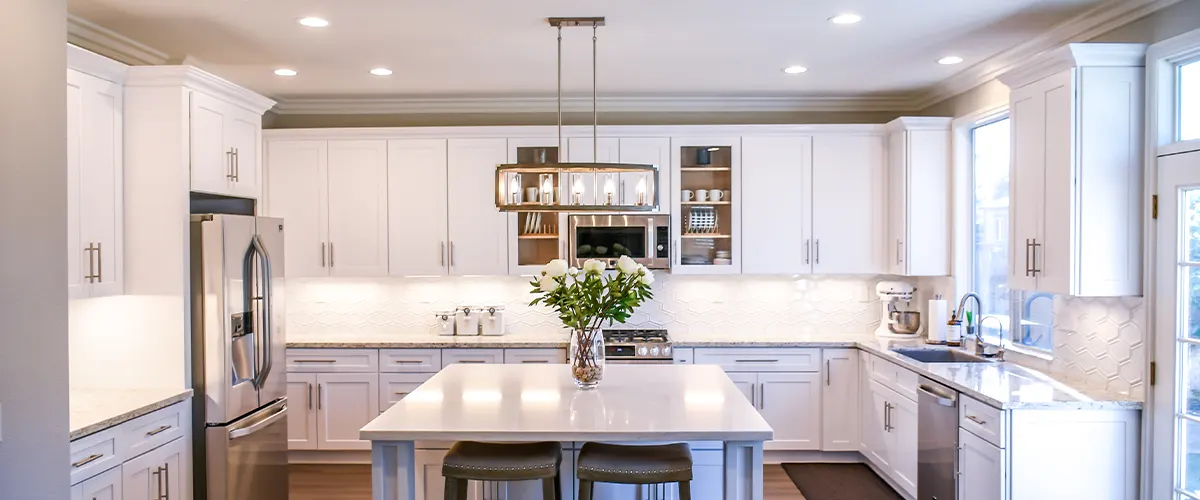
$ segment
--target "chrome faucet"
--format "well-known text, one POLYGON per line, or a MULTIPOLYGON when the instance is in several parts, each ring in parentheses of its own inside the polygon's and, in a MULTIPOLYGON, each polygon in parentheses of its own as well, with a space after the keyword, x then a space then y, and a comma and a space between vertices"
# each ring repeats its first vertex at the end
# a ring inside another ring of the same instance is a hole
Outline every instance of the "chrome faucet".
MULTIPOLYGON (((975 303, 976 322, 981 327, 968 323, 966 326, 967 337, 973 337, 974 349, 974 354, 982 357, 1003 359, 1004 351, 1002 345, 992 346, 986 343, 983 338, 981 325, 985 319, 982 314, 982 306, 980 297, 976 294, 972 292, 966 294, 961 298, 957 309, 953 315, 961 321, 965 321, 965 310, 968 299, 974 299, 975 303)), ((1001 340, 1001 345, 1003 342, 1003 324, 999 318, 990 317, 997 321, 1000 326, 1001 340)))
MULTIPOLYGON (((977 294, 970 292, 963 295, 953 316, 960 321, 964 321, 966 304, 968 299, 974 299, 976 307, 975 310, 977 317, 982 315, 982 306, 980 297, 977 294)), ((981 341, 981 337, 978 337, 975 326, 967 322, 966 327, 968 336, 975 335, 981 341)))

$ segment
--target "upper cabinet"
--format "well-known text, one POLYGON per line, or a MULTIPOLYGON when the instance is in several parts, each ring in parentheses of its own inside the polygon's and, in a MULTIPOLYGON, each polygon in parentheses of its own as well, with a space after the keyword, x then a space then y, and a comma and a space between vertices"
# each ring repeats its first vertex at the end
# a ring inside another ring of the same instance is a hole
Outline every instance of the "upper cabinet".
POLYGON ((80 70, 68 69, 66 77, 68 164, 68 288, 71 299, 123 294, 123 85, 125 66, 70 45, 68 50, 70 65, 88 70, 90 74, 80 70))
POLYGON ((816 274, 878 274, 884 271, 882 256, 884 228, 884 193, 885 139, 882 134, 821 134, 813 137, 813 148, 811 196, 812 204, 812 272, 816 274))
POLYGON ((1003 75, 1000 80, 1011 88, 1010 109, 1012 131, 1010 284, 1011 288, 1077 296, 1132 296, 1141 294, 1142 181, 1144 46, 1139 44, 1072 44, 1034 59, 1025 66, 1003 75))
POLYGON ((743 213, 743 274, 808 274, 812 272, 812 138, 805 136, 790 137, 746 137, 742 139, 743 155, 742 192, 755 194, 740 200, 743 213))
POLYGON ((890 274, 909 276, 948 276, 950 272, 951 225, 950 212, 950 118, 924 117, 904 117, 888 123, 887 206, 888 215, 886 222, 889 237, 885 241, 886 270, 890 274))
POLYGON ((505 163, 509 153, 506 139, 449 139, 448 144, 448 255, 449 275, 508 275, 508 216, 496 209, 495 168, 505 163))
POLYGON ((447 212, 448 206, 447 171, 447 141, 443 139, 401 139, 388 141, 387 163, 388 177, 388 245, 390 274, 397 276, 438 276, 447 274, 448 268, 447 212))
POLYGON ((672 151, 671 185, 675 187, 669 194, 672 201, 670 208, 672 241, 672 272, 680 274, 738 274, 742 272, 741 209, 740 201, 741 187, 742 146, 740 137, 676 137, 671 139, 672 151))

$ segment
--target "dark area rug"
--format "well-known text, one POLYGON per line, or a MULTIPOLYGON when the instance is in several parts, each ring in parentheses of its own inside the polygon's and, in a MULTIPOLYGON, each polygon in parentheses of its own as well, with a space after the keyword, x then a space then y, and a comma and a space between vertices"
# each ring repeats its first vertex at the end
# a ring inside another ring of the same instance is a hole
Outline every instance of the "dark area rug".
POLYGON ((782 464, 785 472, 807 500, 904 500, 866 465, 853 463, 845 464, 811 463, 813 464, 782 464))

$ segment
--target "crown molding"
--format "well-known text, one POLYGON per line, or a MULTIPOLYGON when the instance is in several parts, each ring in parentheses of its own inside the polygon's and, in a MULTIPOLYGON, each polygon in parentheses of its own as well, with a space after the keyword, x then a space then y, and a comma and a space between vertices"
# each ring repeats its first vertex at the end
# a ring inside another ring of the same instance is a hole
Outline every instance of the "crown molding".
POLYGON ((982 85, 1023 64, 1030 58, 1072 42, 1090 39, 1182 1, 1178 0, 1110 0, 1092 9, 1057 25, 1052 29, 1027 41, 1008 49, 942 81, 918 97, 913 104, 919 109, 923 109, 982 85))
MULTIPOLYGON (((426 139, 504 138, 515 139, 525 138, 542 139, 556 137, 557 131, 556 126, 446 126, 442 127, 392 127, 263 129, 263 137, 267 140, 312 140, 335 139, 376 140, 421 138, 426 139)), ((812 125, 600 125, 595 132, 600 138, 659 138, 685 135, 691 137, 719 137, 742 136, 770 137, 774 136, 791 137, 798 135, 858 135, 881 134, 886 132, 886 126, 878 124, 814 124, 812 125)), ((593 126, 563 126, 562 133, 563 138, 592 138, 593 126)))
POLYGON ((66 50, 68 68, 86 74, 115 83, 123 84, 126 78, 128 66, 124 64, 74 45, 68 44, 66 50))
POLYGON ((125 84, 129 87, 186 87, 201 91, 249 110, 261 115, 272 108, 276 102, 219 77, 193 66, 134 66, 129 68, 125 84))
POLYGON ((1071 68, 1085 66, 1144 67, 1147 44, 1073 43, 1054 50, 1043 53, 999 76, 1000 82, 1012 89, 1019 88, 1071 68))
POLYGON ((891 132, 902 131, 926 130, 945 131, 949 131, 953 118, 947 117, 900 117, 886 124, 886 128, 891 132))
MULTIPOLYGON (((614 112, 845 112, 914 111, 912 95, 870 97, 739 97, 705 96, 685 97, 663 96, 623 97, 602 97, 598 99, 598 108, 605 113, 614 112)), ((476 113, 553 113, 558 109, 555 97, 391 97, 357 98, 309 97, 281 99, 274 112, 278 114, 407 114, 476 113)), ((563 112, 590 112, 593 108, 591 98, 563 98, 563 112)))
POLYGON ((67 23, 67 34, 69 43, 115 60, 128 65, 155 65, 166 64, 169 55, 103 27, 81 18, 68 14, 67 23))

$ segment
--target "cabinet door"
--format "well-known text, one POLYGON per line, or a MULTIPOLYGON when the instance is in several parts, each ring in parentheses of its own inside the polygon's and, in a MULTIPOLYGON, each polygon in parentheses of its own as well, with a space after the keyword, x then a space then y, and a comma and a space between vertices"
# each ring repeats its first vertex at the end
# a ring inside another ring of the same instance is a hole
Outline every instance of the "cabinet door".
MULTIPOLYGON (((1075 239, 1081 229, 1077 223, 1076 207, 1078 186, 1075 174, 1076 150, 1076 95, 1074 83, 1075 70, 1067 70, 1038 83, 1044 97, 1044 179, 1042 185, 1042 210, 1040 216, 1039 238, 1034 253, 1034 261, 1037 271, 1037 291, 1067 295, 1072 293, 1072 271, 1075 239)), ((1137 206, 1128 208, 1132 211, 1139 211, 1137 206)))
POLYGON ((318 393, 317 421, 318 427, 318 450, 370 450, 370 441, 359 440, 359 430, 379 415, 378 373, 323 373, 317 375, 318 393))
POLYGON ((882 471, 891 471, 892 465, 889 455, 888 444, 889 435, 885 426, 889 405, 888 399, 890 391, 876 380, 870 380, 867 384, 869 396, 866 400, 867 406, 862 409, 862 438, 865 450, 863 454, 882 471))
POLYGON ((186 438, 180 438, 128 461, 123 464, 120 470, 122 475, 121 486, 123 500, 159 500, 169 498, 182 498, 184 479, 190 462, 188 458, 188 442, 186 438))
POLYGON ((672 274, 741 274, 742 260, 741 208, 742 154, 740 137, 676 137, 671 139, 672 162, 671 167, 671 191, 672 274), (699 194, 691 201, 683 200, 681 192, 685 190, 694 192, 713 189, 729 191, 732 202, 699 201, 699 194), (689 225, 693 220, 698 223, 689 225))
POLYGON ((507 214, 497 211, 495 204, 495 168, 507 160, 507 143, 505 139, 451 139, 448 144, 449 230, 448 264, 451 275, 506 275, 508 270, 507 214))
POLYGON ((388 171, 389 271, 392 276, 441 276, 447 273, 447 204, 446 141, 441 139, 420 140, 420 139, 388 141, 388 171))
MULTIPOLYGON (((888 257, 889 261, 900 261, 898 269, 908 276, 946 276, 950 274, 951 223, 949 215, 951 193, 950 136, 948 130, 914 130, 907 132, 907 160, 904 176, 906 185, 905 202, 902 208, 906 216, 903 233, 899 233, 887 244, 899 246, 894 251, 897 255, 888 257)), ((890 209, 895 210, 902 207, 893 204, 890 209)))
POLYGON ((859 419, 859 386, 858 349, 823 349, 822 354, 824 361, 823 387, 821 393, 822 429, 821 449, 825 451, 858 451, 860 426, 859 419))
POLYGON ((328 257, 328 146, 326 141, 272 141, 267 144, 267 168, 266 205, 264 215, 283 218, 286 224, 285 253, 285 275, 290 278, 319 277, 329 276, 328 257))
MULTIPOLYGON (((506 213, 508 233, 507 240, 508 274, 518 276, 535 276, 550 259, 567 259, 568 227, 567 214, 519 212, 506 213)), ((558 138, 554 137, 511 138, 507 140, 508 154, 507 163, 538 162, 542 160, 533 153, 546 150, 546 161, 581 161, 570 159, 566 153, 569 139, 563 139, 562 151, 558 151, 558 138)), ((537 176, 526 176, 522 189, 536 186, 538 182, 537 176)), ((528 197, 522 194, 523 199, 528 197)))
POLYGON ((902 275, 908 274, 905 262, 906 253, 903 248, 907 242, 909 217, 908 210, 908 168, 910 147, 909 142, 909 133, 905 131, 897 131, 888 135, 888 159, 886 169, 887 193, 887 213, 886 218, 888 237, 885 241, 885 268, 889 274, 902 275))
POLYGON ((66 90, 67 104, 67 182, 68 223, 67 246, 68 265, 67 269, 69 298, 85 298, 89 291, 85 276, 90 274, 88 264, 91 257, 90 242, 84 242, 81 233, 80 184, 81 180, 83 133, 83 95, 87 81, 86 75, 68 69, 66 90))
MULTIPOLYGON (((658 180, 658 193, 659 211, 664 213, 670 211, 672 187, 670 169, 670 140, 666 138, 620 138, 619 143, 619 158, 622 163, 644 164, 655 165, 659 167, 658 180)), ((637 200, 639 182, 643 182, 648 186, 654 181, 649 174, 621 174, 620 179, 623 195, 626 200, 637 200)), ((651 203, 652 199, 646 202, 651 203)))
POLYGON ((1006 498, 1004 475, 1006 475, 1004 450, 963 429, 959 429, 959 469, 961 474, 958 480, 959 490, 958 500, 1001 500, 1006 498))
POLYGON ((241 198, 259 199, 262 193, 260 179, 261 175, 259 147, 262 123, 262 117, 250 111, 231 106, 226 125, 226 145, 233 150, 233 162, 234 178, 231 184, 232 194, 241 198))
POLYGON ((743 394, 750 403, 756 408, 758 408, 757 399, 758 375, 754 373, 726 373, 734 384, 743 394))
POLYGON ((743 151, 742 192, 751 194, 734 201, 740 203, 743 211, 743 274, 808 274, 812 271, 811 212, 810 196, 812 169, 812 139, 808 137, 744 137, 742 141, 743 151))
POLYGON ((387 411, 393 405, 401 400, 422 385, 436 373, 380 373, 380 382, 379 409, 380 413, 387 411))
POLYGON ((288 450, 316 450, 318 446, 316 400, 315 394, 317 381, 316 374, 308 373, 287 373, 287 396, 290 403, 288 419, 288 450))
POLYGON ((1010 186, 1010 214, 1009 288, 1019 290, 1035 290, 1037 286, 1036 278, 1031 271, 1034 248, 1032 244, 1039 236, 1045 189, 1045 151, 1046 147, 1045 96, 1037 84, 1013 90, 1011 98, 1010 116, 1012 131, 1010 186))
POLYGON ((231 194, 231 181, 233 174, 233 162, 232 151, 226 142, 226 127, 228 123, 228 104, 199 92, 191 92, 190 142, 191 150, 191 190, 206 193, 227 195, 231 194))
POLYGON ((329 261, 330 275, 337 277, 375 277, 388 275, 388 192, 387 141, 330 141, 328 147, 328 205, 329 261))
POLYGON ((71 488, 71 500, 123 500, 122 485, 122 468, 118 466, 84 481, 71 488))
POLYGON ((892 461, 893 479, 911 495, 916 495, 918 464, 918 451, 917 434, 918 430, 917 413, 917 403, 894 393, 889 399, 891 405, 889 417, 891 439, 889 450, 889 456, 892 461))
POLYGON ((90 296, 120 295, 123 289, 123 210, 122 154, 123 136, 123 89, 121 85, 96 78, 90 78, 82 97, 83 118, 79 197, 81 241, 93 242, 96 249, 92 253, 96 265, 90 296))
POLYGON ((882 180, 884 165, 884 138, 876 135, 818 135, 813 138, 812 212, 813 216, 813 268, 815 274, 874 274, 883 271, 881 251, 884 229, 882 180))
POLYGON ((765 443, 764 449, 809 450, 818 450, 821 446, 821 389, 822 377, 820 373, 759 373, 758 378, 760 388, 759 401, 760 413, 775 431, 774 440, 765 443))
POLYGON ((187 484, 186 480, 190 463, 188 444, 187 438, 180 438, 162 446, 155 451, 161 454, 163 473, 163 491, 162 500, 177 499, 184 499, 184 493, 187 484))

